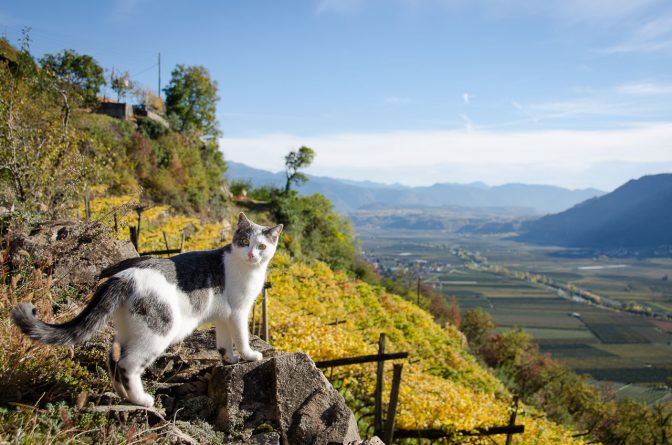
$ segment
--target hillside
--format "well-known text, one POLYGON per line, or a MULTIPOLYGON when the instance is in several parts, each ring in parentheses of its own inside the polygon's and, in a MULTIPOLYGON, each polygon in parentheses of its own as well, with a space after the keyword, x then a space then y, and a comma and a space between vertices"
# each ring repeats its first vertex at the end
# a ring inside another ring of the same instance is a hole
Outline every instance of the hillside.
MULTIPOLYGON (((326 196, 333 202, 336 209, 341 212, 350 212, 357 209, 379 205, 392 207, 405 206, 426 206, 430 207, 451 206, 478 207, 510 207, 527 208, 539 214, 561 211, 587 199, 602 195, 601 191, 593 189, 570 190, 559 187, 543 185, 509 184, 498 186, 489 186, 482 183, 463 184, 441 183, 426 187, 410 187, 397 184, 391 185, 380 184, 366 181, 352 181, 316 176, 309 176, 310 180, 298 189, 303 194, 321 193, 326 196)), ((229 161, 227 175, 230 180, 247 180, 257 187, 265 185, 280 186, 284 183, 285 178, 283 173, 274 173, 250 167, 244 164, 229 161)))
MULTIPOLYGON (((381 288, 348 278, 344 273, 335 273, 319 262, 311 265, 294 262, 281 253, 275 260, 269 279, 273 282, 271 298, 271 336, 274 346, 289 350, 302 350, 319 360, 374 353, 379 332, 387 333, 386 351, 408 351, 411 355, 404 365, 397 426, 406 429, 436 428, 451 432, 505 424, 512 397, 497 379, 481 366, 471 354, 466 351, 463 336, 452 326, 440 327, 426 311, 381 288), (346 323, 334 324, 338 319, 346 323)), ((526 427, 525 435, 514 436, 514 444, 557 444, 584 443, 579 439, 573 439, 571 431, 545 419, 542 414, 527 406, 520 420, 526 427)), ((347 391, 354 400, 355 406, 371 398, 375 383, 375 365, 347 367, 337 378, 347 384, 347 391)), ((391 370, 388 366, 386 388, 390 388, 391 370)), ((463 443, 481 443, 474 439, 463 443)))
POLYGON ((533 243, 575 247, 614 249, 654 249, 658 247, 672 245, 672 233, 669 229, 672 225, 672 174, 660 174, 642 177, 628 182, 607 195, 585 201, 563 212, 524 223, 519 240, 533 243))

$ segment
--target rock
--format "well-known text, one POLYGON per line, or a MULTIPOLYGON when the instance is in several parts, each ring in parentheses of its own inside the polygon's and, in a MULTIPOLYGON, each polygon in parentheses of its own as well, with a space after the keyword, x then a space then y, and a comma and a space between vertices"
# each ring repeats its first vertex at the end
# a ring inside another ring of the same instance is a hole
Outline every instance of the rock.
POLYGON ((249 443, 256 445, 280 445, 280 435, 276 432, 269 432, 265 433, 257 434, 250 438, 249 443))
POLYGON ((215 425, 226 432, 237 432, 244 438, 250 438, 255 428, 264 423, 277 426, 282 444, 360 443, 356 420, 340 395, 331 385, 305 353, 275 354, 258 362, 250 362, 227 366, 214 367, 209 389, 209 396, 214 399, 217 409, 215 425))
POLYGON ((139 256, 130 241, 121 241, 113 239, 108 228, 97 222, 86 223, 77 221, 64 220, 46 223, 36 227, 29 233, 14 232, 10 234, 9 247, 9 263, 13 272, 35 266, 43 270, 51 270, 53 286, 60 289, 71 288, 81 291, 89 292, 97 283, 102 270, 124 259, 139 256))
POLYGON ((174 404, 174 410, 176 418, 183 420, 191 420, 198 419, 208 421, 213 418, 215 411, 215 405, 213 400, 204 395, 194 397, 176 400, 174 404))
POLYGON ((360 445, 385 445, 383 441, 379 438, 376 436, 362 442, 361 443, 360 445))

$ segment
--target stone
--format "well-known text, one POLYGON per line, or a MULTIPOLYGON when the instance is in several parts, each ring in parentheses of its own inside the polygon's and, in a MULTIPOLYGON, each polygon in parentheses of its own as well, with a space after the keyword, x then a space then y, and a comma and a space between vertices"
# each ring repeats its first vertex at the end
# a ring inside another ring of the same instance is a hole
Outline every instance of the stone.
POLYGON ((244 438, 250 438, 255 429, 263 423, 276 426, 282 444, 320 444, 324 443, 357 444, 361 441, 354 416, 339 393, 335 390, 305 353, 275 353, 259 361, 214 367, 208 394, 214 401, 217 408, 215 423, 216 427, 226 432, 237 432, 244 438))
POLYGON ((256 445, 280 445, 280 435, 276 432, 269 432, 265 433, 257 434, 250 438, 249 443, 256 445))
POLYGON ((12 272, 36 266, 42 270, 51 272, 53 286, 58 289, 74 288, 79 291, 90 292, 98 282, 100 273, 104 269, 122 260, 139 256, 130 241, 121 241, 113 239, 109 229, 100 223, 94 222, 85 223, 80 221, 60 220, 43 224, 32 229, 29 233, 14 232, 9 235, 9 262, 12 272))

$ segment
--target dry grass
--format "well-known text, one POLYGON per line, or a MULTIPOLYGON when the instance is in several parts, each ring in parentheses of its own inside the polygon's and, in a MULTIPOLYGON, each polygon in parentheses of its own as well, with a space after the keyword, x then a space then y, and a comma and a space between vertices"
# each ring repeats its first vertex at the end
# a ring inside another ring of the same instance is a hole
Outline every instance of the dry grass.
POLYGON ((11 323, 10 312, 12 307, 20 302, 32 302, 37 308, 40 318, 48 322, 56 322, 71 318, 81 310, 81 305, 71 301, 83 302, 85 295, 55 293, 49 272, 33 267, 10 272, 6 238, 0 250, 0 444, 62 443, 67 444, 93 443, 110 444, 134 444, 167 442, 175 433, 170 422, 151 427, 145 415, 125 419, 92 412, 86 408, 96 396, 110 390, 111 386, 103 363, 109 339, 103 338, 81 347, 57 347, 39 344, 26 337, 11 323))

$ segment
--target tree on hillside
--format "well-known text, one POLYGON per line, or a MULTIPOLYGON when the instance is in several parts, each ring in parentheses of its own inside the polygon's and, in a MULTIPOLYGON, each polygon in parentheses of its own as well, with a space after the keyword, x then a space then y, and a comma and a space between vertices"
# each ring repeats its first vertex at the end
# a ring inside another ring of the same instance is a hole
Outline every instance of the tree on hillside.
POLYGON ((117 101, 119 101, 126 96, 129 92, 133 90, 134 86, 129 77, 128 71, 118 74, 113 71, 110 76, 110 83, 111 87, 117 94, 117 101))
POLYGON ((96 96, 102 86, 106 84, 102 67, 90 55, 81 55, 73 50, 63 50, 56 54, 46 54, 40 61, 42 68, 57 76, 66 82, 78 88, 81 92, 86 105, 94 105, 96 102, 96 96))
POLYGON ((69 125, 70 92, 45 71, 38 69, 28 49, 28 40, 26 36, 14 66, 0 62, 0 154, 0 201, 4 204, 14 204, 25 219, 57 216, 72 209, 72 200, 80 196, 85 183, 95 179, 97 165, 95 159, 85 151, 90 139, 73 125, 69 125))
POLYGON ((284 190, 286 196, 289 192, 293 183, 299 185, 305 183, 308 179, 306 175, 298 170, 308 167, 312 162, 315 156, 315 152, 310 147, 302 146, 296 151, 290 152, 285 158, 285 166, 286 182, 284 190))
POLYGON ((472 350, 477 351, 483 347, 490 336, 495 326, 489 313, 488 313, 481 308, 466 310, 462 318, 461 330, 465 335, 472 350))
POLYGON ((176 129, 180 131, 199 131, 206 135, 215 137, 219 134, 216 118, 216 103, 219 98, 217 94, 217 83, 211 79, 208 70, 202 66, 192 66, 178 65, 171 73, 171 81, 164 89, 166 96, 165 105, 168 116, 175 121, 176 129))

